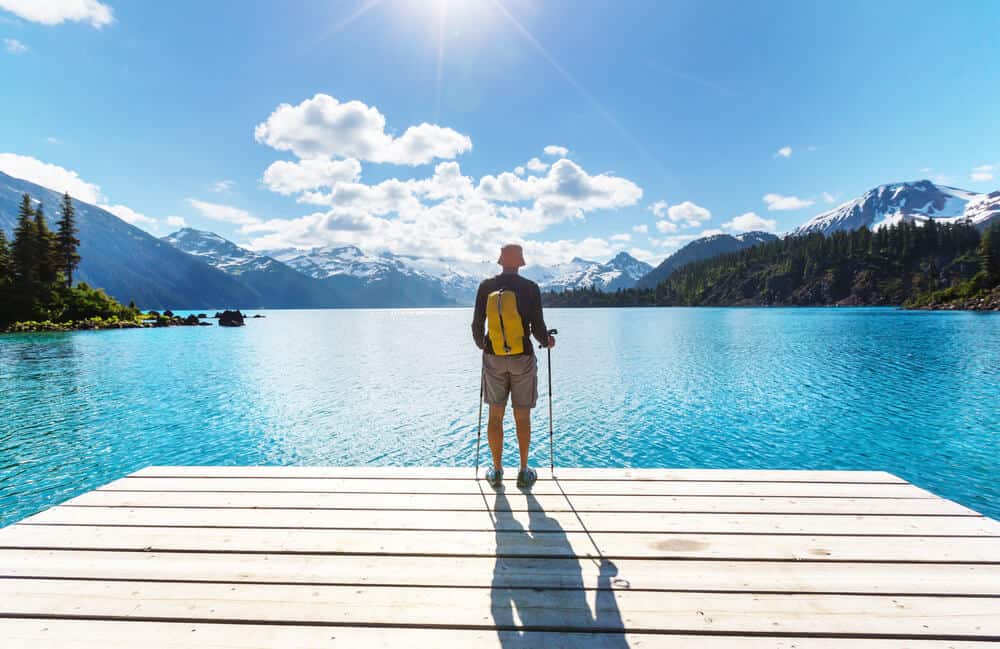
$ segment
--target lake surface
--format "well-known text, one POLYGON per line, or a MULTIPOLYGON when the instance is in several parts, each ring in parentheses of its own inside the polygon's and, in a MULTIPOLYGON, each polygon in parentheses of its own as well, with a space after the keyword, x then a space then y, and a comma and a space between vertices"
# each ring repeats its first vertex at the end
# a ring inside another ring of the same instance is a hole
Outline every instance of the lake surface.
MULTIPOLYGON (((854 469, 885 470, 1000 519, 1000 314, 903 312, 891 309, 552 309, 546 319, 561 332, 553 360, 556 466, 854 469)), ((472 467, 476 440, 479 357, 470 337, 470 309, 271 311, 240 329, 181 328, 0 336, 0 524, 7 524, 150 464, 460 465, 472 467)), ((549 464, 543 355, 532 459, 537 467, 549 464)), ((515 462, 514 434, 508 417, 507 460, 515 462)))

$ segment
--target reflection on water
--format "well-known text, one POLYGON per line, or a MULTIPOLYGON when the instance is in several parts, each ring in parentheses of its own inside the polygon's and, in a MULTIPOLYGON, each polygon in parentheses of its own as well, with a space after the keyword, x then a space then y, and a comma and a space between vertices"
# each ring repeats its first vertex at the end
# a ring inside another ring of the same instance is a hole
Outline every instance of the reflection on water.
MULTIPOLYGON (((563 333, 553 357, 557 465, 841 469, 885 469, 999 518, 1000 316, 988 314, 902 312, 889 309, 639 309, 633 310, 553 310, 546 318, 563 333)), ((0 346, 0 523, 7 523, 149 464, 416 464, 473 466, 479 381, 478 352, 471 343, 466 309, 424 310, 274 311, 240 329, 189 328, 1 336, 0 346)), ((532 460, 538 465, 548 464, 548 444, 535 443, 532 460)), ((545 408, 536 413, 536 430, 545 430, 545 408)))

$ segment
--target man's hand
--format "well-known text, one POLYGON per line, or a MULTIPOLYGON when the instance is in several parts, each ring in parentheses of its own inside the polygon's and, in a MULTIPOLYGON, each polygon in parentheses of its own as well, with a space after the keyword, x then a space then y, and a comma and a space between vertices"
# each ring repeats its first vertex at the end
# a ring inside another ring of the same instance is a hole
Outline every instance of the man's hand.
POLYGON ((556 343, 556 339, 554 335, 549 335, 546 347, 550 349, 555 347, 556 343))

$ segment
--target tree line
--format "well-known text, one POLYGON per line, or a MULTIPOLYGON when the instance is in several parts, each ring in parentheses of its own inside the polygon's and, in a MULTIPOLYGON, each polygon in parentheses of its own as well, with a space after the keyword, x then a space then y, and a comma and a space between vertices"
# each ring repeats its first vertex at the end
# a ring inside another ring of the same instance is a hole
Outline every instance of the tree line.
POLYGON ((94 289, 83 283, 73 286, 73 275, 81 261, 75 208, 71 196, 67 192, 62 198, 56 231, 50 229, 41 202, 35 208, 29 194, 23 194, 12 242, 0 229, 0 331, 12 322, 27 321, 66 322, 96 317, 107 318, 132 318, 137 311, 132 307, 124 307, 98 289, 94 289))
POLYGON ((606 294, 592 288, 545 294, 545 304, 555 306, 652 306, 751 305, 919 305, 938 299, 965 298, 1000 286, 1000 223, 982 233, 967 223, 940 224, 930 219, 924 225, 903 222, 890 227, 793 236, 683 266, 653 289, 632 289, 606 294))

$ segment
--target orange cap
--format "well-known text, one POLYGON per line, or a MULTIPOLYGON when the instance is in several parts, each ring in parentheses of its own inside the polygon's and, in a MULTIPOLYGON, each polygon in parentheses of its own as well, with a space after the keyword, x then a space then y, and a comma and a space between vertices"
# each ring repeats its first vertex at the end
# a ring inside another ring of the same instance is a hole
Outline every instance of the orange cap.
POLYGON ((517 244, 509 244, 503 246, 497 263, 505 268, 515 268, 525 266, 522 247, 517 244))

